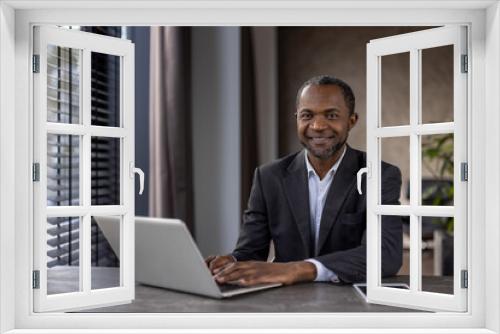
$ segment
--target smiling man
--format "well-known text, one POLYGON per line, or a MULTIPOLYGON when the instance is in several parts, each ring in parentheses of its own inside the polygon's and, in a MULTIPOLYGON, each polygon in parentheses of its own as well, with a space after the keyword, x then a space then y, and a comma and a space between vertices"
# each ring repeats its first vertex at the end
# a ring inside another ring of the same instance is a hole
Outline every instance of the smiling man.
MULTIPOLYGON (((234 283, 245 286, 278 282, 286 285, 304 281, 359 282, 366 280, 366 205, 365 191, 361 196, 356 189, 356 173, 366 165, 366 154, 347 146, 349 131, 357 124, 358 116, 355 112, 355 99, 351 88, 343 81, 330 76, 319 76, 306 81, 298 91, 296 105, 297 135, 305 149, 256 169, 252 188, 236 248, 230 255, 210 256, 205 260, 218 283, 234 283), (275 262, 266 262, 271 239, 275 248, 275 262)), ((396 274, 402 264, 402 226, 400 216, 383 216, 382 221, 382 273, 384 277, 396 274)), ((398 168, 382 162, 382 204, 399 205, 401 175, 398 168)))

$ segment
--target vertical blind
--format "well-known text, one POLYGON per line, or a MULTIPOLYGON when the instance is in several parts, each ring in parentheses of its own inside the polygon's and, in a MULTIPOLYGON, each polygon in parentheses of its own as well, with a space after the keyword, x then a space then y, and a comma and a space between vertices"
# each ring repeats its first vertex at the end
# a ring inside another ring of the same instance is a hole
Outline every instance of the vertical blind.
MULTIPOLYGON (((80 123, 79 101, 80 93, 80 62, 78 50, 55 46, 49 48, 47 62, 48 122, 80 123)), ((80 205, 79 190, 80 136, 49 135, 47 142, 48 161, 47 182, 47 205, 57 206, 72 205, 80 205)), ((102 126, 120 126, 120 58, 118 57, 93 52, 91 56, 91 124, 102 126)), ((120 139, 104 137, 91 137, 91 205, 120 205, 120 139)), ((47 267, 62 265, 75 266, 79 264, 79 245, 80 217, 58 217, 47 219, 47 267)), ((119 261, 96 222, 92 217, 91 228, 92 266, 119 266, 119 261)), ((116 37, 122 37, 122 27, 80 27, 84 31, 116 37)))

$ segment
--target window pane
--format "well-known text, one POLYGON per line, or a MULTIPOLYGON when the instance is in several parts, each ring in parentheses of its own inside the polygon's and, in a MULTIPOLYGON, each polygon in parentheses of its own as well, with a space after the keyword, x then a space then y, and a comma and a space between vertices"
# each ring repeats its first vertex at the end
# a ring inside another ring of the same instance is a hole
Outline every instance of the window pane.
MULTIPOLYGON (((400 204, 409 204, 410 196, 409 190, 410 170, 410 142, 409 137, 389 137, 389 138, 380 138, 380 146, 382 162, 380 170, 382 174, 381 191, 381 199, 385 199, 389 195, 389 191, 393 191, 390 185, 384 184, 384 173, 387 167, 384 163, 388 163, 399 168, 400 172, 401 172, 402 182, 399 199, 400 204)), ((382 201, 380 204, 389 204, 382 201)), ((393 204, 395 203, 388 203, 393 204)))
POLYGON ((454 88, 453 59, 453 45, 445 46, 421 50, 422 78, 421 77, 422 101, 422 108, 421 123, 453 122, 453 92, 454 88))
POLYGON ((121 203, 120 196, 120 138, 96 137, 92 137, 91 142, 91 163, 92 173, 91 177, 92 189, 92 194, 91 205, 118 205, 121 203))
POLYGON ((47 219, 47 294, 56 294, 80 291, 80 264, 79 237, 80 217, 56 217, 47 219))
POLYGON ((75 135, 65 135, 47 134, 47 206, 56 206, 79 205, 80 199, 80 185, 79 181, 80 171, 80 137, 75 135))
POLYGON ((453 217, 421 217, 422 229, 422 291, 443 293, 448 294, 453 294, 454 274, 454 240, 453 235, 454 225, 454 221, 453 217))
POLYGON ((422 154, 422 164, 421 205, 448 206, 454 205, 454 147, 453 142, 454 138, 454 134, 446 134, 442 135, 431 135, 421 136, 422 154))
POLYGON ((81 50, 52 45, 48 45, 47 52, 47 121, 52 122, 77 124, 80 123, 80 95, 81 50))
POLYGON ((382 269, 380 282, 384 285, 393 284, 406 284, 409 288, 409 278, 410 258, 409 254, 410 248, 410 241, 409 216, 381 216, 378 218, 382 220, 381 239, 381 263, 382 269), (401 263, 401 267, 397 265, 401 263))
POLYGON ((91 217, 91 259, 92 263, 91 274, 91 289, 100 289, 120 286, 120 254, 121 220, 121 216, 111 216, 107 217, 99 216, 91 217))
POLYGON ((410 121, 410 113, 409 109, 410 103, 410 66, 409 68, 410 52, 384 56, 381 57, 381 94, 380 98, 381 112, 381 127, 403 125, 409 125, 410 121))
POLYGON ((91 73, 91 125, 120 127, 120 57, 118 56, 92 52, 91 59, 92 68, 91 73))

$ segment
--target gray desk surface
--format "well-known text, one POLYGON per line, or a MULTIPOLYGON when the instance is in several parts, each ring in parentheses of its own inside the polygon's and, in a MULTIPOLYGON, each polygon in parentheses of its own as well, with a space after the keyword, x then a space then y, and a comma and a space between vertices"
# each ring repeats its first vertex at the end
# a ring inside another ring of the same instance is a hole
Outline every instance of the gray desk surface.
MULTIPOLYGON (((192 312, 196 313, 213 312, 246 312, 250 313, 257 312, 406 312, 415 310, 366 303, 350 285, 339 286, 327 283, 304 283, 291 286, 280 287, 258 292, 251 293, 220 300, 138 284, 136 288, 136 297, 130 304, 92 309, 84 312, 169 313, 192 312)), ((72 268, 62 268, 57 270, 49 270, 49 291, 57 292, 58 287, 67 287, 69 282, 77 282, 75 275, 77 271, 72 268)), ((424 277, 426 291, 448 292, 453 283, 453 277, 424 277)), ((95 281, 104 282, 104 286, 114 286, 116 268, 97 268, 100 270, 93 270, 95 281)), ((396 277, 386 281, 403 282, 408 277, 396 277)))

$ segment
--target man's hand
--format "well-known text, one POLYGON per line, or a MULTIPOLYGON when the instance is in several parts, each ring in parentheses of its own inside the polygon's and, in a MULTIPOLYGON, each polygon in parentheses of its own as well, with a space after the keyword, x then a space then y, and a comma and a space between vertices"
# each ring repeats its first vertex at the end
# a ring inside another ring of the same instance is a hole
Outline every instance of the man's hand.
POLYGON ((205 261, 209 269, 213 275, 215 275, 221 271, 225 266, 231 263, 235 262, 235 260, 233 256, 229 255, 217 256, 211 255, 206 258, 205 261))
POLYGON ((304 261, 283 263, 273 263, 257 261, 244 261, 231 263, 227 265, 214 276, 218 283, 228 283, 237 284, 243 286, 249 286, 268 283, 281 283, 285 286, 299 282, 312 281, 316 278, 316 267, 312 263, 304 261))

